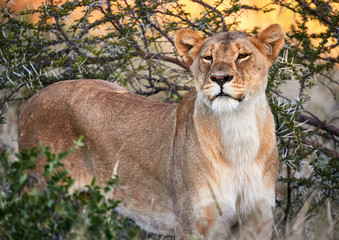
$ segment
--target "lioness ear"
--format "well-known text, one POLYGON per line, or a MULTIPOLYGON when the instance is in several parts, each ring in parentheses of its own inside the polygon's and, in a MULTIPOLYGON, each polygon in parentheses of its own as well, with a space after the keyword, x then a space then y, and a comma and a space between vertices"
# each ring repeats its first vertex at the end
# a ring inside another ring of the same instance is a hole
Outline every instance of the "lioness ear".
POLYGON ((265 29, 259 34, 257 38, 260 42, 265 44, 266 48, 262 49, 263 53, 267 56, 270 61, 273 62, 276 58, 278 55, 281 48, 283 47, 285 35, 284 31, 281 25, 277 24, 272 24, 274 25, 271 25, 265 29))
POLYGON ((181 29, 178 33, 175 39, 175 45, 179 53, 184 59, 187 64, 191 65, 199 53, 202 46, 204 42, 204 38, 199 34, 193 31, 185 29, 181 29))

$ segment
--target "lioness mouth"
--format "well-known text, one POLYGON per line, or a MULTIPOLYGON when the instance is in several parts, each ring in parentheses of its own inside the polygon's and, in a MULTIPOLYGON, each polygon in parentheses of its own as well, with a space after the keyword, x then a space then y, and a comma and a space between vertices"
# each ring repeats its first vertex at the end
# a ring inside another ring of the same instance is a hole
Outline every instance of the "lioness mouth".
POLYGON ((217 98, 218 97, 227 97, 231 98, 240 102, 244 99, 240 97, 241 98, 236 98, 230 95, 223 92, 221 92, 213 98, 213 100, 217 98))

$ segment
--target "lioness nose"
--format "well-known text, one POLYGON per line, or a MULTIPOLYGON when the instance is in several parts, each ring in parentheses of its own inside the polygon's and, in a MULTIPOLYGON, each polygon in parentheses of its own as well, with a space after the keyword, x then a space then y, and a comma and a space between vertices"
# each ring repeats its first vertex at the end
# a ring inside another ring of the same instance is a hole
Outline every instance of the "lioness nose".
POLYGON ((224 74, 226 75, 218 75, 212 74, 210 77, 212 81, 216 82, 219 86, 223 86, 226 82, 231 82, 234 77, 234 75, 224 74))

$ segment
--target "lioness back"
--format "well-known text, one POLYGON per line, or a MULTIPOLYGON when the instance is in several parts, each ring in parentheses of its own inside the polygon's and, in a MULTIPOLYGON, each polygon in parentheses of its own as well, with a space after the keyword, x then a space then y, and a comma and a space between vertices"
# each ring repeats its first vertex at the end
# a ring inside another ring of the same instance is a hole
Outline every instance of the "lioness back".
MULTIPOLYGON (((135 216, 149 216, 150 212, 143 204, 154 204, 152 218, 157 219, 157 225, 153 226, 149 220, 136 219, 139 223, 162 229, 167 234, 169 230, 160 222, 170 223, 170 227, 173 227, 174 217, 169 196, 169 190, 162 187, 168 185, 163 175, 166 175, 167 161, 172 155, 172 142, 175 124, 174 119, 176 105, 164 103, 134 94, 115 84, 98 80, 74 80, 58 82, 49 86, 27 101, 20 114, 19 121, 19 149, 27 149, 36 146, 41 142, 45 145, 52 145, 55 152, 69 149, 80 136, 84 136, 85 147, 79 149, 63 160, 66 168, 76 180, 74 188, 83 187, 91 182, 94 176, 99 183, 105 183, 112 177, 115 166, 119 174, 119 187, 115 193, 115 197, 123 201, 120 210, 135 220, 135 216), (133 207, 133 211, 126 210, 133 207), (153 151, 144 151, 151 148, 153 151), (132 172, 133 178, 129 177, 132 172), (157 217, 157 208, 159 212, 157 217)), ((37 167, 34 173, 43 188, 44 181, 41 175, 45 161, 42 157, 36 162, 37 167)))

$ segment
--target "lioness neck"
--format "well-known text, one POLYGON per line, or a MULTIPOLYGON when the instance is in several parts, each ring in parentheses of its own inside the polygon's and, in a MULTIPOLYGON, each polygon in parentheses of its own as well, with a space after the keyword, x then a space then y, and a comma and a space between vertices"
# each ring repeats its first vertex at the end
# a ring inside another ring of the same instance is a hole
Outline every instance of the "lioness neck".
POLYGON ((254 161, 258 153, 260 146, 260 135, 266 115, 267 102, 263 93, 262 95, 258 96, 245 104, 242 104, 242 107, 230 112, 223 111, 221 112, 214 112, 209 108, 198 98, 196 100, 196 106, 194 114, 194 119, 199 140, 208 158, 215 161, 217 159, 225 161, 235 167, 241 167, 249 164, 254 161))

